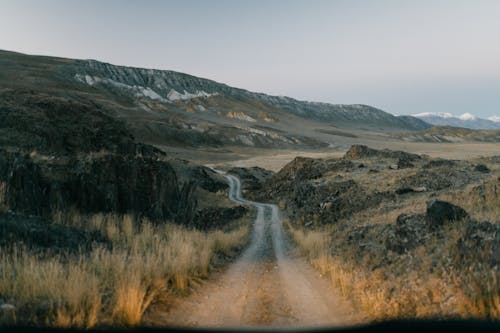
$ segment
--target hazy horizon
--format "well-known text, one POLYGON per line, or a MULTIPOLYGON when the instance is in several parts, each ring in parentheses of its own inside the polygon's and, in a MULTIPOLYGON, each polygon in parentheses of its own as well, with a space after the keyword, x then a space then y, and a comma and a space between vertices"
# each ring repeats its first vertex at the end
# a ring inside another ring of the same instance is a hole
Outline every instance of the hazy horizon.
POLYGON ((500 45, 496 42, 500 26, 500 2, 496 1, 363 1, 266 1, 241 2, 223 0, 217 1, 58 1, 14 1, 0 0, 0 49, 32 54, 97 60, 120 65, 180 71, 249 90, 313 101, 348 104, 368 104, 395 114, 411 114, 427 112, 450 113, 456 115, 471 113, 484 118, 500 114, 500 45))

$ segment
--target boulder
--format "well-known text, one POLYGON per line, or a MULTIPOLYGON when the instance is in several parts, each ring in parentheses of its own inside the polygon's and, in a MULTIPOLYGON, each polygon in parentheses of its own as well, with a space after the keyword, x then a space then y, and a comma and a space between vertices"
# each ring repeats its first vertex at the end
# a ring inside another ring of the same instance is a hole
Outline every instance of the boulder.
POLYGON ((464 209, 460 207, 444 201, 433 199, 427 203, 426 218, 427 224, 430 230, 436 230, 448 223, 459 220, 469 219, 469 215, 464 209))
POLYGON ((486 165, 482 164, 477 164, 476 166, 475 164, 474 171, 485 173, 489 173, 490 171, 490 170, 486 165))
POLYGON ((169 219, 175 216, 179 207, 180 187, 175 171, 169 163, 150 157, 111 154, 86 158, 73 157, 41 161, 22 154, 10 154, 4 162, 0 155, 0 180, 6 183, 5 201, 13 211, 40 216, 50 216, 53 212, 73 207, 83 214, 115 212, 120 214, 129 213, 146 216, 153 219, 169 219))

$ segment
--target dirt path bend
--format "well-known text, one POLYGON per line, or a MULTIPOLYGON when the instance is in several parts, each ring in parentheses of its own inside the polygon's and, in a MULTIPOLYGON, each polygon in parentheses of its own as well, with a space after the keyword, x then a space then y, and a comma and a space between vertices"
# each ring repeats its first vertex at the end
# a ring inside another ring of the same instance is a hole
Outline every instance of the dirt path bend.
POLYGON ((254 206, 257 210, 249 245, 239 258, 223 273, 196 288, 190 296, 177 299, 167 311, 155 311, 150 320, 155 325, 164 325, 198 327, 248 327, 252 326, 275 327, 305 327, 350 325, 359 321, 350 305, 342 300, 338 292, 331 287, 331 283, 320 276, 308 263, 293 254, 292 246, 284 233, 278 207, 274 205, 255 202, 244 199, 241 195, 241 184, 238 178, 231 175, 225 175, 230 185, 229 198, 238 203, 254 206))

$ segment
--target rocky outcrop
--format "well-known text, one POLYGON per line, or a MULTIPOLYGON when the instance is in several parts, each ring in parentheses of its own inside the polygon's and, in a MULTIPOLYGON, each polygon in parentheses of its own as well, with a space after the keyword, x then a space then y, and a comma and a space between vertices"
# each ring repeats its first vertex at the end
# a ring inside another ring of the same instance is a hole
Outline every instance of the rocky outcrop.
POLYGON ((230 169, 229 168, 228 173, 238 176, 242 183, 243 190, 254 191, 261 189, 266 180, 268 180, 273 174, 273 172, 259 167, 244 168, 240 167, 234 167, 230 169))
POLYGON ((271 183, 275 183, 293 181, 302 181, 315 179, 321 177, 324 172, 326 171, 327 167, 323 160, 304 157, 299 157, 295 158, 287 164, 277 173, 268 181, 271 183))
POLYGON ((93 101, 52 96, 48 94, 25 91, 21 89, 7 90, 0 91, 0 146, 9 147, 30 151, 35 150, 42 153, 59 154, 67 154, 96 152, 103 151, 122 154, 134 154, 139 153, 151 156, 151 152, 160 153, 157 149, 137 144, 123 122, 111 116, 109 111, 93 101))
POLYGON ((403 163, 408 163, 412 161, 416 161, 422 158, 420 155, 409 153, 401 151, 394 151, 386 149, 384 150, 378 150, 370 148, 364 145, 352 145, 349 150, 345 154, 343 158, 353 160, 376 157, 381 158, 388 158, 397 159, 403 163))
POLYGON ((241 218, 248 212, 248 208, 241 206, 234 207, 208 207, 197 211, 195 216, 193 220, 189 225, 198 229, 205 230, 220 229, 228 226, 230 221, 236 220, 241 218))
POLYGON ((489 173, 491 170, 484 164, 478 164, 474 166, 474 171, 485 173, 489 173))
POLYGON ((80 159, 73 157, 60 159, 36 161, 27 155, 12 153, 3 155, 0 159, 0 176, 7 186, 5 197, 8 207, 14 211, 37 215, 47 215, 58 210, 65 210, 72 207, 83 213, 111 212, 122 213, 131 213, 157 219, 171 219, 177 214, 180 190, 176 175, 169 163, 151 158, 137 156, 107 155, 101 157, 80 159))
POLYGON ((17 244, 37 251, 42 250, 57 254, 61 254, 76 253, 80 251, 88 251, 97 243, 104 246, 109 246, 110 242, 97 231, 87 231, 74 227, 57 224, 53 224, 48 220, 43 218, 10 213, 0 213, 0 246, 3 249, 8 249, 17 244))
POLYGON ((460 207, 444 201, 433 199, 427 203, 426 215, 426 219, 428 226, 430 230, 435 230, 441 227, 447 223, 451 223, 462 220, 469 219, 469 215, 464 209, 460 207))

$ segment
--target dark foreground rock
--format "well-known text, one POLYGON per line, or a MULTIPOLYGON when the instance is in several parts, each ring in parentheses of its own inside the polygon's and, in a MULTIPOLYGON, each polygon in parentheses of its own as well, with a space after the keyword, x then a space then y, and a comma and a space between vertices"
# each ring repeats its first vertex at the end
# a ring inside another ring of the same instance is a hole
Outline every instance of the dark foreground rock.
POLYGON ((248 208, 241 206, 237 206, 235 207, 211 207, 202 209, 197 212, 192 223, 188 225, 203 230, 221 229, 228 225, 230 221, 236 220, 241 218, 248 212, 248 208))
POLYGON ((82 213, 112 212, 119 213, 132 213, 156 219, 169 219, 175 216, 179 205, 180 189, 175 172, 169 163, 147 157, 120 155, 108 155, 101 157, 81 159, 71 157, 59 160, 37 161, 27 155, 17 154, 2 154, 0 165, 3 172, 0 179, 6 183, 5 201, 13 211, 36 215, 45 216, 59 210, 66 210, 72 207, 82 213))
POLYGON ((388 158, 399 159, 402 166, 406 167, 410 167, 409 162, 414 161, 420 160, 422 158, 420 155, 409 153, 402 151, 394 151, 386 149, 384 150, 378 150, 370 148, 364 145, 352 145, 349 150, 345 153, 344 158, 354 160, 359 159, 376 157, 383 158, 388 158))
POLYGON ((19 214, 5 213, 0 213, 0 246, 4 249, 8 249, 14 245, 21 245, 29 249, 49 251, 58 254, 78 253, 80 251, 89 251, 93 245, 97 244, 109 246, 110 242, 97 231, 84 231, 75 227, 53 224, 47 219, 19 214))
POLYGON ((427 223, 430 230, 435 230, 441 227, 447 223, 451 223, 462 220, 469 219, 469 215, 464 209, 460 207, 444 201, 433 199, 427 203, 426 218, 427 223))

